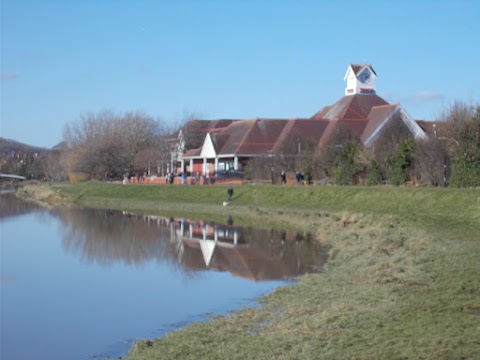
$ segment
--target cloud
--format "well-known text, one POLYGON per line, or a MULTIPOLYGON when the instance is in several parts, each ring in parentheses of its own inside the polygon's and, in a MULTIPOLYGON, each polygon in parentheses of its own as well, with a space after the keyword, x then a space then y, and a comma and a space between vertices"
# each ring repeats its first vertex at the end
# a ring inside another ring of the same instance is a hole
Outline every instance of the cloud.
POLYGON ((404 101, 413 104, 419 104, 423 103, 436 101, 440 101, 445 99, 444 95, 429 91, 421 91, 405 98, 404 101))
POLYGON ((18 74, 9 72, 2 72, 1 75, 1 82, 4 83, 10 82, 15 80, 18 78, 18 74))

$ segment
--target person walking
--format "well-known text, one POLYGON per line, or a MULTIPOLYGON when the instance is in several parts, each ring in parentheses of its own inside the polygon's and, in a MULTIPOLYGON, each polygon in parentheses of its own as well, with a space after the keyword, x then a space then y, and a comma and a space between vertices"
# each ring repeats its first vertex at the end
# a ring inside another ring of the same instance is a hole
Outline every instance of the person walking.
POLYGON ((232 187, 229 187, 227 191, 228 197, 228 198, 229 203, 232 199, 232 197, 234 192, 232 187))

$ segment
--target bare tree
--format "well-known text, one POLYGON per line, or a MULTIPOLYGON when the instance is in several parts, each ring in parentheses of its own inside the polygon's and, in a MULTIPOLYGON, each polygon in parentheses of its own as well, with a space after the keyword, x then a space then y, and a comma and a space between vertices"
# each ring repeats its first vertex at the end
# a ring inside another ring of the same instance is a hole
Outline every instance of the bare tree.
POLYGON ((247 180, 260 181, 269 181, 273 183, 275 182, 274 164, 274 160, 272 156, 265 155, 265 156, 254 157, 249 160, 245 167, 245 172, 247 180))
POLYGON ((317 158, 316 145, 312 139, 306 139, 297 133, 292 133, 283 144, 280 150, 275 155, 274 167, 277 178, 282 171, 293 173, 303 172, 305 180, 311 180, 315 177, 319 176, 318 166, 316 166, 317 162, 317 158))
POLYGON ((438 139, 446 141, 447 147, 450 153, 456 152, 464 131, 465 125, 471 122, 475 118, 476 110, 474 105, 468 105, 462 102, 457 101, 447 108, 439 115, 438 120, 443 122, 445 124, 439 127, 437 137, 438 139))
POLYGON ((175 127, 178 130, 171 132, 177 136, 181 136, 181 148, 177 150, 184 152, 183 151, 195 148, 197 148, 202 145, 203 140, 202 136, 199 136, 200 130, 205 127, 208 122, 199 119, 202 119, 202 115, 196 112, 184 110, 182 116, 182 117, 175 127))
POLYGON ((69 172, 84 174, 89 177, 100 179, 105 177, 105 174, 112 173, 118 176, 119 168, 118 170, 119 162, 116 158, 121 152, 122 144, 117 140, 120 139, 119 117, 110 111, 103 111, 97 114, 89 113, 81 115, 78 121, 67 125, 64 130, 64 139, 67 145, 69 157, 69 172))
POLYGON ((155 157, 154 152, 159 157, 161 140, 164 135, 160 122, 142 113, 131 112, 121 116, 110 111, 103 111, 96 114, 90 113, 82 115, 78 121, 67 125, 64 130, 64 138, 67 150, 67 163, 70 177, 79 175, 97 179, 112 178, 119 178, 127 172, 131 174, 137 171, 145 172, 149 162, 153 162, 155 157), (147 149, 151 149, 146 163, 138 159, 146 156, 138 156, 147 149))
POLYGON ((135 167, 135 161, 140 151, 150 148, 154 148, 158 145, 160 136, 162 135, 160 124, 151 117, 139 112, 125 114, 121 119, 122 131, 122 137, 124 148, 124 156, 129 166, 129 171, 132 172, 141 170, 135 167))
POLYGON ((449 157, 446 150, 445 143, 433 137, 427 138, 429 139, 417 141, 415 149, 415 173, 417 178, 423 183, 434 186, 446 185, 449 172, 449 157))
POLYGON ((480 103, 472 105, 456 102, 442 114, 441 118, 447 123, 440 129, 438 139, 444 141, 448 153, 451 158, 452 163, 450 184, 453 186, 463 187, 470 186, 480 186, 480 103))

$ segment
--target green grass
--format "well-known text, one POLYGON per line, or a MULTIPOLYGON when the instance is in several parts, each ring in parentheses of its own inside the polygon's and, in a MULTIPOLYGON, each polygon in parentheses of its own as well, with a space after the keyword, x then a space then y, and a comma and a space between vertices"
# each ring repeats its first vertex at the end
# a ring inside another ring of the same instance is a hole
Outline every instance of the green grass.
POLYGON ((329 258, 324 273, 303 276, 297 284, 280 288, 260 300, 263 306, 256 309, 245 309, 230 316, 218 317, 204 323, 194 324, 156 340, 145 340, 136 344, 126 359, 439 359, 480 359, 480 189, 455 189, 360 187, 320 187, 236 186, 232 205, 223 208, 222 203, 226 198, 226 186, 128 186, 94 183, 83 183, 56 188, 61 196, 82 206, 106 207, 151 213, 175 213, 188 212, 189 216, 225 219, 227 214, 248 224, 279 225, 315 230, 319 242, 330 244, 329 258))
POLYGON ((480 280, 478 262, 480 253, 478 241, 437 240, 388 216, 379 220, 376 215, 344 215, 344 225, 324 219, 322 234, 333 245, 325 273, 304 276, 297 285, 281 288, 264 298, 260 309, 247 309, 234 316, 216 318, 211 322, 192 325, 181 331, 172 333, 160 340, 139 342, 127 359, 313 359, 475 359, 480 357, 480 329, 479 298, 480 280))
MULTIPOLYGON (((312 213, 316 211, 364 213, 383 215, 394 215, 398 218, 428 227, 434 227, 438 230, 459 231, 459 235, 475 230, 470 225, 480 224, 480 190, 472 189, 373 187, 340 187, 326 186, 304 187, 289 187, 261 185, 246 185, 234 187, 232 206, 224 208, 221 203, 227 199, 226 186, 144 186, 115 185, 102 183, 77 183, 62 190, 63 194, 67 195, 78 204, 99 207, 108 207, 126 209, 134 211, 175 212, 206 215, 207 216, 233 213, 256 216, 265 212, 271 213, 292 211, 298 213, 312 213)), ((468 233, 467 238, 475 234, 468 233)))

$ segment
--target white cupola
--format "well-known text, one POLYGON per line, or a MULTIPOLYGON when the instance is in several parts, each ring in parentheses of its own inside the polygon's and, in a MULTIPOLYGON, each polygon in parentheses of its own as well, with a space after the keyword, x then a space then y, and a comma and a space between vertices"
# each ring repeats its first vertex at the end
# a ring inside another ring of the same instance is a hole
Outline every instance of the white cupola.
POLYGON ((368 64, 351 64, 348 68, 344 77, 344 79, 347 83, 345 90, 345 95, 364 94, 375 94, 375 80, 377 76, 372 66, 368 64))

